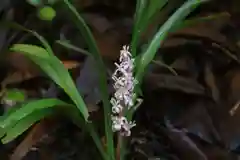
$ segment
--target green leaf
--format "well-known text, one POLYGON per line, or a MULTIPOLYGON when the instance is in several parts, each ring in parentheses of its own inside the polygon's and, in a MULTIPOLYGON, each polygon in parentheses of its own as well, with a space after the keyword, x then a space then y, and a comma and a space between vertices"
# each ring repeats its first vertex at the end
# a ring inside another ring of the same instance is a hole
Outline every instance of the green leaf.
POLYGON ((41 5, 42 4, 42 0, 27 0, 28 3, 36 7, 41 5))
POLYGON ((168 0, 149 0, 149 4, 147 14, 147 19, 149 19, 158 11, 159 11, 167 4, 168 0))
MULTIPOLYGON (((37 56, 27 52, 27 53, 24 54, 30 55, 32 55, 28 57, 30 58, 36 63, 45 71, 47 71, 48 75, 58 84, 59 84, 61 88, 65 87, 60 85, 60 84, 64 83, 65 78, 60 71, 56 73, 56 72, 53 68, 49 62, 49 58, 47 62, 45 58, 37 57, 37 56), (61 82, 61 78, 59 81, 58 77, 62 77, 63 78, 63 82, 61 82), (54 74, 49 74, 51 72, 54 74)), ((79 117, 78 112, 73 109, 69 110, 66 110, 66 112, 70 112, 70 117, 78 127, 81 123, 82 124, 86 125, 88 130, 100 152, 105 160, 108 160, 108 157, 104 151, 100 138, 94 128, 92 124, 86 124, 82 121, 82 117, 79 117)), ((10 22, 3 22, 2 24, 7 27, 9 27, 22 30, 27 32, 33 35, 40 40, 44 47, 45 47, 48 54, 58 60, 56 57, 55 57, 50 45, 48 43, 43 37, 36 32, 31 30, 29 30, 22 26, 16 23, 10 22)), ((98 55, 100 58, 96 58, 98 64, 103 64, 98 68, 100 72, 101 87, 102 87, 101 91, 107 93, 107 87, 103 88, 108 85, 103 86, 105 85, 103 84, 107 82, 103 79, 107 79, 105 74, 105 78, 104 76, 104 65, 102 61, 100 55, 98 55)), ((83 101, 81 96, 72 100, 78 101, 78 103, 82 103, 82 106, 77 105, 78 109, 81 107, 83 107, 83 110, 87 110, 84 108, 86 108, 85 104, 83 101)), ((109 108, 111 107, 106 105, 106 102, 110 105, 108 101, 108 95, 106 94, 102 96, 104 97, 105 95, 105 100, 103 97, 103 101, 106 107, 103 108, 111 109, 109 108)), ((112 131, 111 132, 111 127, 109 124, 109 130, 107 137, 111 137, 112 131)), ((84 117, 83 115, 85 122, 88 116, 88 112, 84 117)), ((112 148, 110 147, 114 152, 113 139, 112 141, 112 148)), ((11 107, 10 112, 13 112, 18 109, 12 109, 11 107)), ((108 113, 110 112, 104 112, 107 113, 106 119, 107 117, 108 119, 108 113)), ((111 146, 111 143, 107 143, 110 144, 107 146, 111 146)), ((5 119, 2 117, 0 117, 0 119, 5 119)), ((110 122, 110 120, 106 122, 110 122)), ((60 65, 59 60, 58 62, 60 65)), ((73 89, 76 90, 76 88, 73 89)), ((70 95, 69 96, 72 98, 70 95)), ((6 116, 8 115, 7 113, 6 116)), ((1 136, 1 131, 0 134, 1 136)))
POLYGON ((49 59, 50 57, 48 53, 44 48, 34 45, 28 44, 15 44, 9 49, 12 50, 22 53, 27 54, 41 58, 45 59, 49 59))
MULTIPOLYGON (((37 64, 38 64, 41 69, 56 83, 65 91, 76 105, 79 110, 82 114, 85 120, 87 121, 89 116, 87 108, 75 85, 68 71, 57 57, 53 55, 46 58, 40 57, 39 54, 35 54, 37 55, 32 54, 32 49, 30 49, 23 46, 27 46, 24 44, 18 44, 13 46, 11 49, 12 51, 24 53, 27 56, 33 61, 37 64)), ((47 50, 43 49, 41 51, 45 50, 45 55, 47 55, 47 50)))
POLYGON ((148 0, 150 1, 144 0, 138 0, 137 3, 136 11, 135 13, 133 34, 131 43, 131 47, 132 51, 131 52, 133 56, 136 56, 136 51, 140 36, 144 31, 147 27, 151 21, 152 18, 155 13, 159 11, 165 6, 168 1, 169 0, 148 0))
MULTIPOLYGON (((188 0, 175 12, 174 13, 160 28, 156 34, 154 36, 148 45, 148 47, 144 50, 142 55, 141 56, 140 63, 137 62, 137 66, 136 67, 137 69, 136 74, 136 78, 139 83, 136 85, 135 90, 139 89, 139 87, 142 81, 143 76, 146 68, 149 64, 154 58, 157 52, 157 51, 167 36, 170 31, 175 27, 180 25, 191 12, 192 11, 199 5, 200 5, 200 3, 208 1, 209 0, 188 0)), ((133 112, 128 112, 126 116, 130 121, 132 118, 133 112)))
POLYGON ((56 16, 56 12, 52 7, 48 6, 43 6, 45 7, 40 8, 38 12, 38 17, 42 20, 48 21, 52 21, 55 16, 56 16))
POLYGON ((20 102, 25 100, 25 93, 23 91, 16 89, 11 89, 7 90, 4 94, 4 99, 11 100, 15 101, 20 102))
POLYGON ((173 32, 179 29, 181 29, 187 27, 193 26, 198 24, 207 22, 208 21, 213 21, 217 19, 224 18, 226 18, 226 16, 229 16, 229 13, 223 12, 224 13, 219 13, 205 16, 194 18, 188 19, 184 21, 184 22, 179 25, 173 26, 173 29, 172 27, 171 32, 173 32))
MULTIPOLYGON (((105 66, 103 62, 97 46, 93 36, 89 28, 84 20, 80 15, 76 9, 69 1, 70 0, 63 0, 64 4, 65 3, 69 10, 71 15, 70 18, 72 18, 74 23, 75 23, 77 28, 78 28, 85 39, 88 45, 90 52, 95 59, 96 61, 96 66, 98 70, 100 87, 101 94, 103 102, 104 110, 104 114, 105 132, 107 144, 107 154, 111 160, 114 159, 114 151, 113 134, 111 124, 111 117, 108 115, 111 113, 111 109, 110 103, 108 99, 107 82, 107 71, 105 66)), ((100 147, 99 150, 101 150, 100 147)))
MULTIPOLYGON (((36 37, 42 44, 47 51, 47 52, 50 56, 54 56, 54 53, 51 47, 48 43, 44 38, 45 37, 43 37, 36 32, 28 29, 23 26, 18 24, 14 22, 10 22, 9 21, 1 23, 3 26, 10 28, 8 27, 24 31, 29 33, 36 37)), ((30 45, 29 43, 28 45, 30 45)))
POLYGON ((174 70, 175 69, 170 66, 166 64, 160 60, 152 60, 152 62, 162 67, 164 67, 168 69, 173 75, 177 76, 178 75, 176 71, 174 70))
POLYGON ((22 119, 31 114, 35 111, 43 109, 63 106, 73 107, 73 105, 71 105, 60 100, 56 99, 41 99, 43 100, 38 100, 29 102, 25 104, 20 105, 20 107, 18 106, 14 106, 15 109, 10 110, 1 118, 0 127, 1 128, 5 129, 3 130, 8 130, 8 129, 13 127, 16 124, 22 119))
POLYGON ((38 121, 44 118, 45 117, 49 116, 55 112, 51 109, 42 109, 38 111, 35 111, 29 115, 25 117, 24 118, 19 120, 13 127, 8 129, 5 134, 5 135, 2 139, 2 143, 4 144, 8 143, 16 138, 20 135, 22 134, 29 128, 38 121))
POLYGON ((69 17, 72 19, 76 26, 79 30, 83 36, 86 41, 90 51, 96 59, 96 61, 98 57, 99 58, 101 59, 97 45, 95 40, 91 32, 91 31, 84 20, 80 15, 74 6, 67 0, 63 0, 63 1, 66 5, 70 11, 71 12, 69 12, 71 16, 69 17))
POLYGON ((134 25, 132 37, 131 46, 131 54, 134 56, 136 56, 136 51, 138 43, 138 42, 141 32, 140 25, 141 27, 141 22, 144 16, 143 16, 145 11, 147 7, 147 1, 145 0, 137 0, 136 9, 134 17, 134 25))
POLYGON ((173 27, 180 24, 187 16, 192 11, 201 3, 206 1, 208 0, 189 0, 183 4, 160 28, 151 41, 147 48, 144 52, 141 58, 141 61, 138 67, 137 75, 136 75, 138 80, 140 80, 144 73, 144 71, 147 66, 153 59, 154 58, 157 51, 167 36, 168 33, 172 28, 173 27))
POLYGON ((89 56, 92 54, 87 51, 78 47, 71 44, 65 40, 58 40, 55 42, 65 47, 66 48, 70 49, 75 51, 86 55, 89 56))

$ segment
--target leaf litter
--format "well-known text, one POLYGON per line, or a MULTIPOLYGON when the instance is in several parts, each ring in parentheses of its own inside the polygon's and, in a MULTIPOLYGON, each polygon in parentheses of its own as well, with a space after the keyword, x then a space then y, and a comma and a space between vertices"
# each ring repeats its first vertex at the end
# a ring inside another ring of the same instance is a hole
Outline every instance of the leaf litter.
MULTIPOLYGON (((230 31, 226 32, 226 27, 229 31, 229 23, 236 25, 236 20, 231 18, 232 14, 223 9, 224 7, 220 5, 222 18, 208 22, 202 22, 196 26, 191 26, 172 33, 163 45, 154 61, 165 65, 159 65, 153 62, 144 79, 143 86, 143 94, 144 100, 135 116, 138 125, 133 129, 130 144, 128 159, 157 159, 180 160, 184 159, 215 160, 223 159, 235 160, 239 159, 240 146, 239 115, 239 99, 240 87, 238 82, 240 77, 239 62, 239 49, 237 45, 240 39, 229 39, 230 31)), ((1 146, 0 156, 4 159, 19 160, 42 159, 46 160, 75 159, 96 159, 97 152, 87 134, 59 115, 44 119, 34 125, 15 141, 1 146)), ((111 18, 103 15, 101 10, 95 1, 84 1, 83 4, 92 4, 91 9, 84 15, 91 28, 109 72, 113 70, 112 63, 117 58, 121 46, 131 39, 129 32, 132 28, 131 15, 124 15, 124 8, 135 7, 130 5, 124 6, 128 2, 115 2, 123 4, 118 8, 120 16, 110 12, 111 5, 116 5, 112 2, 107 2, 111 18), (119 26, 121 22, 126 25, 119 26)), ((22 89, 29 99, 37 99, 43 97, 57 97, 69 102, 67 96, 49 80, 43 80, 44 74, 24 57, 10 56, 7 59, 10 63, 0 68, 2 70, 7 70, 7 74, 1 82, 2 89, 22 89)), ((95 69, 91 67, 94 62, 86 55, 82 55, 70 48, 63 51, 54 45, 55 53, 69 70, 74 78, 79 91, 87 102, 91 120, 101 124, 103 120, 103 110, 96 75, 95 69)), ((87 46, 79 35, 75 34, 71 23, 65 23, 60 25, 61 36, 65 36, 71 40, 71 44, 86 50, 87 46)), ((41 24, 40 27, 30 26, 41 33, 46 28, 53 31, 50 36, 49 40, 60 38, 53 32, 58 32, 46 24, 41 24)), ((203 15, 215 14, 205 8, 203 15)), ((6 108, 6 104, 1 104, 2 113, 6 108)), ((99 131, 103 135, 103 128, 99 124, 99 131)), ((109 94, 113 93, 109 82, 109 94)))

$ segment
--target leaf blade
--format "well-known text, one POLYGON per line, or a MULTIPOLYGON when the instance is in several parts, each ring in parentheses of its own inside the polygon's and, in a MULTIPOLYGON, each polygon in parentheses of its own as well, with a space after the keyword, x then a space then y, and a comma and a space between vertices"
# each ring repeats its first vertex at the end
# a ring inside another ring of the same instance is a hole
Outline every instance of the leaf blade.
POLYGON ((49 116, 54 113, 52 110, 46 109, 42 109, 44 110, 36 111, 33 113, 18 121, 15 125, 7 131, 6 130, 6 134, 1 140, 4 145, 5 144, 10 142, 26 131, 29 128, 38 121, 45 117, 49 116))
MULTIPOLYGON (((79 110, 82 114, 85 120, 87 121, 89 116, 87 108, 74 83, 68 71, 64 66, 60 60, 56 57, 54 55, 45 57, 43 58, 33 54, 31 49, 22 47, 23 46, 27 46, 24 44, 17 44, 19 45, 14 45, 10 50, 23 53, 27 56, 33 61, 40 66, 41 69, 62 88, 64 89, 64 90, 69 96, 76 105, 79 110)), ((44 52, 47 56, 47 50, 46 50, 42 48, 41 52, 44 52)), ((37 47, 40 48, 42 47, 37 47)))
POLYGON ((151 41, 141 57, 140 63, 139 65, 139 69, 137 72, 137 76, 136 74, 138 81, 143 75, 144 71, 147 66, 153 59, 158 49, 161 45, 165 39, 168 33, 173 27, 174 26, 179 25, 192 10, 196 8, 199 4, 209 0, 189 0, 183 4, 160 28, 151 41))

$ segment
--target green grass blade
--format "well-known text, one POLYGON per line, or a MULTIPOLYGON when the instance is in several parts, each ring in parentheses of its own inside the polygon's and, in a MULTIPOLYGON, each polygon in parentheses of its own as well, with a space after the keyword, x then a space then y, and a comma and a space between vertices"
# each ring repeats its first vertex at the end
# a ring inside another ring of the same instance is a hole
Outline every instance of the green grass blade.
POLYGON ((16 44, 12 46, 11 50, 17 52, 23 53, 27 56, 33 61, 37 64, 38 64, 41 69, 56 83, 65 91, 76 105, 83 116, 85 120, 87 120, 89 115, 88 112, 87 108, 75 85, 68 71, 61 62, 58 58, 53 55, 51 56, 41 56, 44 55, 48 55, 46 50, 44 49, 38 50, 42 52, 34 52, 37 54, 32 54, 33 50, 37 48, 37 46, 30 45, 24 44, 16 44))
POLYGON ((151 21, 152 18, 155 13, 159 11, 165 6, 168 1, 169 0, 148 0, 150 1, 144 0, 138 0, 135 14, 135 21, 134 26, 132 39, 131 46, 132 51, 131 52, 133 56, 136 56, 136 51, 139 40, 141 34, 147 27, 151 21))
POLYGON ((42 44, 47 51, 48 51, 47 53, 51 54, 49 55, 54 55, 54 53, 51 47, 48 43, 44 38, 45 37, 43 37, 36 32, 28 29, 23 26, 13 22, 3 22, 2 24, 7 27, 9 27, 20 30, 27 32, 31 34, 37 38, 42 44))
POLYGON ((223 12, 224 13, 219 13, 206 16, 194 18, 189 19, 185 20, 182 24, 174 26, 173 27, 171 30, 171 32, 178 31, 176 30, 181 29, 183 28, 192 26, 203 23, 210 21, 214 21, 214 20, 222 18, 227 18, 225 17, 229 16, 229 13, 223 12))
POLYGON ((114 151, 113 134, 111 126, 111 119, 110 115, 111 109, 110 103, 108 98, 107 85, 107 71, 103 62, 97 46, 93 36, 91 32, 83 18, 80 15, 74 6, 67 0, 63 0, 63 1, 66 5, 70 11, 72 15, 71 17, 80 31, 83 35, 88 45, 89 49, 96 61, 96 66, 98 70, 100 86, 100 89, 103 102, 104 110, 105 133, 107 142, 107 148, 108 156, 110 156, 110 159, 114 159, 114 151))
POLYGON ((168 0, 150 0, 148 9, 147 14, 147 19, 149 19, 158 11, 159 11, 167 4, 168 0))
POLYGON ((175 69, 170 66, 166 64, 160 60, 153 60, 152 62, 160 66, 168 69, 173 75, 177 76, 179 74, 174 70, 175 69))
MULTIPOLYGON (((49 55, 53 55, 54 57, 54 54, 51 48, 51 47, 45 39, 40 35, 37 32, 29 30, 22 26, 18 24, 10 22, 2 22, 1 24, 6 27, 10 27, 15 29, 19 29, 27 32, 30 33, 40 40, 40 41, 46 49, 48 51, 49 55)), ((48 70, 54 74, 48 74, 55 82, 56 83, 61 87, 62 82, 56 77, 59 77, 57 73, 54 70, 51 65, 49 65, 48 61, 45 61, 44 58, 49 58, 47 57, 42 57, 42 60, 39 60, 39 56, 33 55, 29 57, 45 71, 48 70), (43 65, 41 67, 41 64, 45 64, 43 65)), ((105 160, 108 160, 106 155, 101 144, 101 142, 99 136, 98 137, 97 133, 91 124, 87 124, 87 128, 88 128, 90 133, 93 138, 93 139, 102 155, 105 160)), ((70 112, 70 116, 69 116, 73 121, 75 124, 79 126, 78 124, 82 121, 81 117, 79 117, 78 112, 75 110, 67 110, 65 111, 70 112)), ((76 97, 78 98, 74 98, 78 101, 81 101, 82 98, 76 97)), ((36 55, 42 54, 44 55, 46 54, 41 51, 41 54, 40 52, 36 55)), ((12 112, 18 109, 17 108, 17 107, 13 109, 12 112)), ((85 117, 85 121, 87 119, 88 115, 86 115, 85 117)), ((25 51, 25 54, 32 54, 30 53, 26 53, 25 51)), ((2 120, 3 118, 4 117, 0 117, 2 120)), ((62 78, 62 74, 60 74, 61 76, 62 78)), ((82 123, 86 124, 83 122, 82 122, 82 123)), ((2 133, 1 131, 0 135, 2 133)))
POLYGON ((2 98, 5 100, 10 100, 16 102, 22 102, 26 99, 26 95, 23 91, 16 89, 7 89, 2 98))
POLYGON ((11 108, 2 116, 1 115, 0 128, 1 128, 0 137, 6 136, 3 138, 3 142, 6 143, 12 140, 29 128, 32 124, 44 117, 51 115, 49 114, 54 114, 53 109, 57 111, 61 111, 65 110, 68 112, 59 112, 65 114, 71 118, 71 114, 67 114, 75 110, 75 108, 73 105, 69 104, 57 99, 44 99, 40 100, 32 101, 19 105, 16 105, 11 108))
POLYGON ((147 66, 153 59, 158 50, 162 43, 165 39, 168 33, 172 28, 172 27, 176 25, 180 25, 180 24, 187 16, 192 11, 201 3, 208 0, 189 0, 183 4, 163 25, 158 31, 153 38, 145 51, 142 56, 141 59, 139 66, 137 66, 138 68, 137 74, 136 76, 139 81, 142 78, 144 71, 147 66))
POLYGON ((103 159, 105 160, 109 160, 109 158, 107 154, 105 153, 104 148, 100 139, 99 136, 95 130, 94 126, 92 125, 94 124, 90 124, 86 126, 90 134, 93 139, 93 142, 94 140, 96 146, 101 154, 103 159))
MULTIPOLYGON (((43 72, 44 70, 52 80, 61 87, 63 88, 66 93, 70 96, 77 106, 80 111, 85 114, 85 120, 87 119, 88 113, 87 109, 83 108, 85 104, 81 104, 81 100, 84 103, 79 94, 68 72, 65 68, 65 67, 62 68, 60 67, 57 72, 52 66, 62 66, 61 62, 56 58, 54 56, 44 57, 38 56, 38 54, 42 54, 43 53, 33 54, 29 54, 27 51, 30 49, 26 50, 21 49, 24 48, 21 44, 16 44, 17 48, 20 45, 21 51, 23 53, 27 54, 28 57, 42 68, 43 72), (61 77, 65 77, 62 80, 61 77), (69 76, 66 75, 68 74, 69 76)), ((104 159, 108 159, 105 157, 107 157, 105 153, 101 144, 100 138, 98 137, 97 133, 91 124, 87 124, 86 126, 81 126, 83 127, 87 127, 95 143, 98 148, 104 159)), ((81 122, 83 120, 78 116, 78 112, 74 110, 69 110, 70 115, 69 117, 77 124, 81 122)), ((24 45, 24 46, 28 46, 29 45, 24 45)), ((68 110, 65 111, 68 112, 68 110)))
POLYGON ((4 129, 10 128, 15 125, 18 121, 29 115, 33 113, 34 111, 48 108, 52 108, 58 106, 66 106, 73 107, 73 105, 71 105, 60 100, 56 99, 44 99, 40 100, 32 101, 22 105, 19 107, 16 106, 16 108, 11 110, 1 117, 0 127, 4 129))
POLYGON ((27 54, 41 58, 47 59, 51 58, 50 57, 47 51, 43 48, 35 45, 27 44, 15 44, 9 49, 15 51, 17 51, 18 52, 27 54))
POLYGON ((54 113, 52 109, 41 109, 43 110, 36 111, 27 116, 22 119, 21 119, 11 128, 7 130, 5 134, 6 134, 2 139, 2 143, 5 144, 10 142, 16 138, 20 135, 22 134, 29 128, 38 121, 44 118, 45 117, 49 116, 54 113))
POLYGON ((136 51, 138 40, 140 36, 141 30, 140 31, 140 26, 141 22, 144 17, 144 12, 146 11, 147 5, 147 0, 137 0, 136 9, 134 19, 134 26, 132 35, 131 48, 131 52, 133 56, 136 56, 136 51))
POLYGON ((70 12, 72 16, 70 17, 74 20, 73 21, 77 27, 83 35, 86 41, 90 51, 96 59, 97 58, 99 57, 99 51, 94 38, 89 28, 82 17, 81 17, 76 9, 69 1, 70 0, 63 0, 63 1, 71 12, 70 12))
POLYGON ((56 43, 59 44, 68 49, 70 49, 83 54, 89 56, 92 54, 87 51, 83 49, 73 45, 66 41, 61 40, 57 40, 56 43))

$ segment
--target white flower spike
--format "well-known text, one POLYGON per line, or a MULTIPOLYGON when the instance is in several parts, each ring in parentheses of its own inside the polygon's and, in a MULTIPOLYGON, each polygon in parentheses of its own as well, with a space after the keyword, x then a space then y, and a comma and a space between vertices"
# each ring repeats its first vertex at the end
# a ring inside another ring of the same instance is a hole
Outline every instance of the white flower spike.
POLYGON ((129 51, 129 47, 127 46, 123 46, 123 48, 120 52, 120 56, 119 60, 120 64, 115 63, 116 67, 117 67, 115 71, 112 76, 112 78, 114 81, 114 89, 116 90, 113 98, 111 100, 113 117, 112 115, 112 128, 113 132, 120 132, 121 137, 122 136, 130 136, 131 134, 131 128, 137 125, 133 122, 128 122, 126 118, 123 115, 123 110, 126 109, 130 109, 133 105, 134 92, 133 91, 134 87, 137 83, 137 82, 133 76, 134 60, 132 57, 131 53, 129 51))

